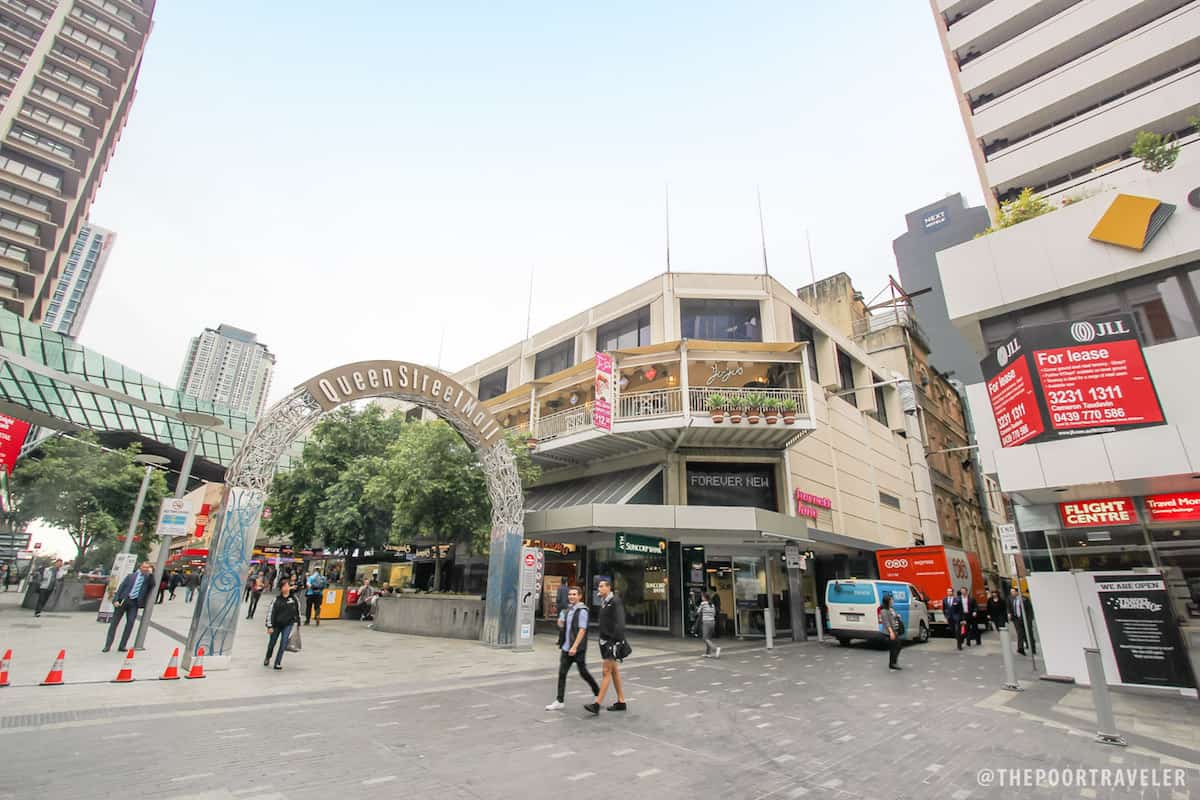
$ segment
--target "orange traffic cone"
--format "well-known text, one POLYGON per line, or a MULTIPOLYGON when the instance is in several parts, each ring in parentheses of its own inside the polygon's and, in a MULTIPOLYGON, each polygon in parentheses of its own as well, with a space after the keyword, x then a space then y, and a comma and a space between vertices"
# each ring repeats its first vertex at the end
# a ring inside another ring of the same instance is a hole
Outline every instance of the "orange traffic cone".
POLYGON ((132 682, 135 680, 133 676, 134 648, 127 651, 127 656, 115 679, 111 682, 117 683, 132 682))
POLYGON ((8 674, 12 653, 11 649, 7 649, 0 661, 0 689, 10 685, 8 674))
POLYGON ((160 680, 176 680, 180 679, 178 668, 179 660, 179 648, 175 647, 164 673, 160 676, 160 680))
POLYGON ((201 679, 206 677, 203 668, 204 647, 200 647, 197 652, 196 656, 189 671, 185 676, 188 679, 201 679))
POLYGON ((64 685, 63 676, 63 665, 65 657, 65 649, 60 651, 45 679, 40 685, 64 685))

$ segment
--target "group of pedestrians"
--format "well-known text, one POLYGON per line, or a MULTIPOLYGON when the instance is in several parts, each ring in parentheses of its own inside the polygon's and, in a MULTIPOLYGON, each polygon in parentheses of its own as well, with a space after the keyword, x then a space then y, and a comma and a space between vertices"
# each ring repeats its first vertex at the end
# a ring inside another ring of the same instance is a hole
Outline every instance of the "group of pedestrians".
POLYGON ((619 663, 633 651, 625 639, 625 613, 622 601, 612 590, 611 580, 602 577, 596 586, 599 599, 598 625, 598 641, 602 663, 602 678, 599 685, 588 669, 586 663, 589 627, 589 610, 578 587, 567 587, 565 605, 560 605, 558 620, 560 656, 556 699, 545 707, 547 711, 559 710, 565 707, 566 678, 573 664, 593 694, 592 702, 584 705, 584 709, 593 715, 598 715, 609 688, 614 688, 617 700, 606 707, 608 711, 626 711, 627 707, 621 679, 619 663))
MULTIPOLYGON (((1017 588, 1012 587, 1008 599, 1002 598, 999 590, 991 590, 986 605, 986 617, 997 631, 1012 622, 1017 631, 1017 654, 1024 655, 1029 642, 1027 627, 1032 616, 1030 602, 1022 596, 1017 588)), ((947 595, 942 604, 943 613, 956 638, 957 649, 961 650, 964 643, 969 647, 973 641, 977 646, 982 644, 977 617, 979 609, 977 603, 964 588, 955 593, 953 589, 947 589, 947 595)))

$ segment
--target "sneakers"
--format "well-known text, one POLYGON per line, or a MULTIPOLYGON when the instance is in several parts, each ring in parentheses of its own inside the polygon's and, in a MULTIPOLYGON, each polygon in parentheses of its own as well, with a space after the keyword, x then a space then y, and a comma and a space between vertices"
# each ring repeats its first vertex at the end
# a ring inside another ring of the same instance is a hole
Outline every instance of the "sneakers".
POLYGON ((559 710, 564 708, 564 703, 557 700, 545 706, 545 710, 550 711, 559 710))
POLYGON ((899 666, 894 664, 889 664, 889 669, 899 671, 903 668, 899 666))
POLYGON ((618 701, 606 707, 608 711, 625 711, 627 707, 625 702, 618 701))
POLYGON ((721 648, 717 646, 715 654, 713 657, 719 659, 720 657, 721 652, 721 648))
POLYGON ((600 711, 600 707, 598 703, 592 702, 594 703, 585 704, 584 709, 593 715, 598 716, 600 711))

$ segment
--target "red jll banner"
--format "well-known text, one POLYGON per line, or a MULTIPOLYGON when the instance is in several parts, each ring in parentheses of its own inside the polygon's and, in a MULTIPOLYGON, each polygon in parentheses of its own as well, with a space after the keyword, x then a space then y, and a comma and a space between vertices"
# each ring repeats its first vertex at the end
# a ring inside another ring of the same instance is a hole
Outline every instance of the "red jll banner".
POLYGON ((31 426, 27 422, 0 414, 0 464, 7 474, 11 474, 31 426))
POLYGON ((1059 504, 1060 515, 1064 528, 1103 527, 1138 524, 1137 512, 1132 497, 1090 500, 1064 503, 1059 504))
POLYGON ((1146 496, 1145 501, 1151 522, 1167 522, 1192 521, 1200 520, 1200 492, 1177 493, 1146 496))

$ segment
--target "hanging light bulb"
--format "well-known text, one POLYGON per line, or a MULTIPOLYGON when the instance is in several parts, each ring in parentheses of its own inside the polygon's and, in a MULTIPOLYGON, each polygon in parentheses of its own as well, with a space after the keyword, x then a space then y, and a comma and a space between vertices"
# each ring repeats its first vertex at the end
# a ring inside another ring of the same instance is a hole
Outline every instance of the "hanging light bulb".
POLYGON ((569 401, 571 405, 575 405, 578 403, 579 397, 577 393, 573 392, 569 397, 569 401))

